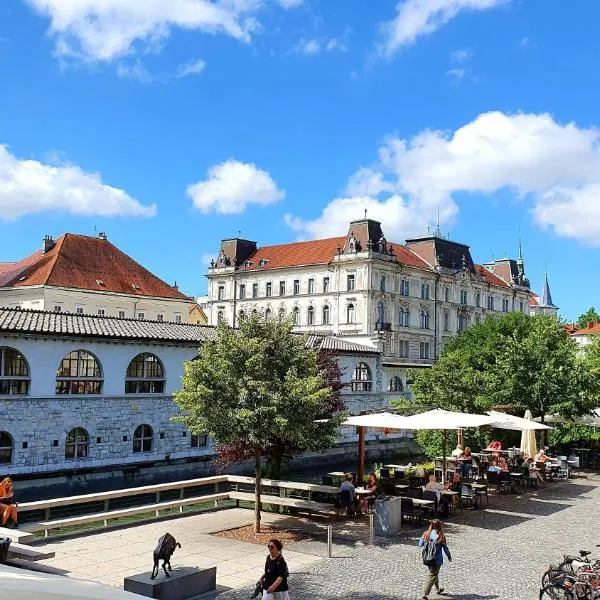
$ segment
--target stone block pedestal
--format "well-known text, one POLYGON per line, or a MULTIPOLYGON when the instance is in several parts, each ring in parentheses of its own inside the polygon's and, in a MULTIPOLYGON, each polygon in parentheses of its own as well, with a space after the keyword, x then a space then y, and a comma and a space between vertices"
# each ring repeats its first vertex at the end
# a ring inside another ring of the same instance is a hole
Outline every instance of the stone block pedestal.
POLYGON ((216 567, 205 569, 190 567, 183 567, 172 570, 170 578, 166 577, 162 569, 153 581, 150 572, 124 578, 124 590, 150 598, 162 600, 185 600, 216 589, 216 567))

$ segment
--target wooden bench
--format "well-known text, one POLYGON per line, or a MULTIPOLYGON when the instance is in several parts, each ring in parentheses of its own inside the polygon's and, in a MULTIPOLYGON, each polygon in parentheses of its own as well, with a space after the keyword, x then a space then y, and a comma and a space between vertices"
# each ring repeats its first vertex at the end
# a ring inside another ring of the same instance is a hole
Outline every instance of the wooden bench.
MULTIPOLYGON (((289 507, 308 512, 318 512, 327 513, 338 512, 333 504, 329 504, 283 496, 277 496, 261 494, 261 504, 270 504, 289 507)), ((230 498, 238 501, 240 500, 254 503, 255 499, 255 494, 251 492, 243 492, 233 491, 228 494, 230 498)))
POLYGON ((187 498, 186 498, 127 508, 71 517, 53 519, 25 525, 24 529, 29 532, 33 532, 44 531, 44 536, 47 537, 50 530, 103 521, 104 526, 107 526, 109 520, 131 516, 146 513, 154 512, 157 517, 160 511, 175 508, 179 508, 181 513, 184 506, 214 502, 215 506, 218 501, 228 500, 231 495, 227 492, 187 498))

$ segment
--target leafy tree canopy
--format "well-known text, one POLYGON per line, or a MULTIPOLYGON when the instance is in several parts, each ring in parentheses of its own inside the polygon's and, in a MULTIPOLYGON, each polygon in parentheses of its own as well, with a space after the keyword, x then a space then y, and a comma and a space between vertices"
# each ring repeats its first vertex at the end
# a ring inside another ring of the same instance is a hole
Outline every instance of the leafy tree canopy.
POLYGON ((593 325, 600 323, 600 316, 594 307, 590 307, 587 311, 582 314, 577 320, 575 324, 579 329, 583 329, 587 328, 590 324, 593 325))

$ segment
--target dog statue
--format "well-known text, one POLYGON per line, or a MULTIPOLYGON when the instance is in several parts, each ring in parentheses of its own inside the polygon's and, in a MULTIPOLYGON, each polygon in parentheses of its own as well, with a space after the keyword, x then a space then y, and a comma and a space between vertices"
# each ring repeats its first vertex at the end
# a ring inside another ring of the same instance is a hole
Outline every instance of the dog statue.
POLYGON ((159 539, 157 545, 153 553, 154 563, 151 579, 155 579, 158 574, 159 568, 159 560, 163 561, 162 567, 165 573, 166 577, 170 577, 167 567, 170 572, 172 569, 170 560, 174 552, 177 547, 181 548, 181 544, 177 542, 171 534, 167 533, 160 538, 159 539))

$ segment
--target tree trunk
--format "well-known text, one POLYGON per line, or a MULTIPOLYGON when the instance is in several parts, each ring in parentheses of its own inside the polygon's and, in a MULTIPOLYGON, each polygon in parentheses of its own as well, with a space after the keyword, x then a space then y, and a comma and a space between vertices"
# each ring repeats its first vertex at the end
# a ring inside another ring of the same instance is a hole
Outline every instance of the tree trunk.
POLYGON ((268 478, 275 480, 280 480, 281 476, 281 472, 283 459, 282 456, 278 456, 274 455, 276 456, 271 456, 268 460, 268 478))
POLYGON ((255 453, 255 516, 254 533, 260 533, 261 527, 261 479, 261 450, 256 448, 255 453))

